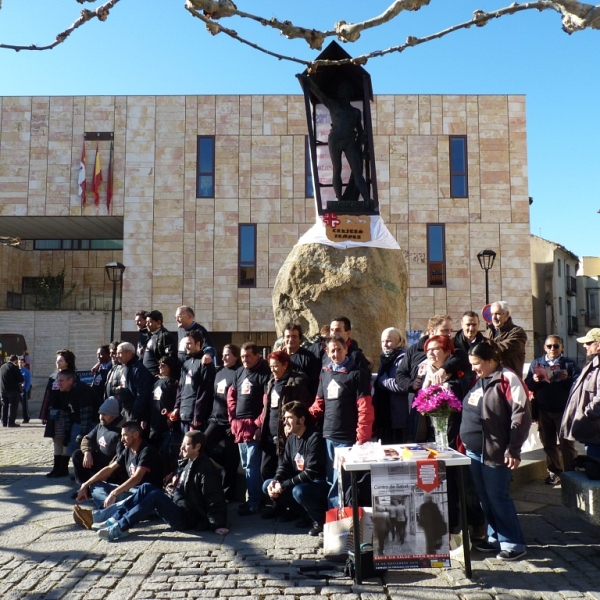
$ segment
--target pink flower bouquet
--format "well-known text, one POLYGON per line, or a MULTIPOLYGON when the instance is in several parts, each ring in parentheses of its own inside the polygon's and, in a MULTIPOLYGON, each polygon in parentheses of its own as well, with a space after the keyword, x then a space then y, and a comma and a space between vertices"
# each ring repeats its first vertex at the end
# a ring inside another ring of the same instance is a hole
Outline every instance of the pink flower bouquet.
POLYGON ((412 406, 422 414, 429 416, 438 416, 440 417, 447 416, 452 412, 457 412, 462 410, 462 403, 453 392, 440 385, 433 385, 423 389, 421 389, 413 401, 412 406))

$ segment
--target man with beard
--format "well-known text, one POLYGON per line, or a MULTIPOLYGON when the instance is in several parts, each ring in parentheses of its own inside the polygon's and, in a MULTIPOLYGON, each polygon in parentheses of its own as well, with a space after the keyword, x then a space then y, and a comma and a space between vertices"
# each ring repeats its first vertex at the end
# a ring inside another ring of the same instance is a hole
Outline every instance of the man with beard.
MULTIPOLYGON (((80 485, 109 464, 117 454, 117 449, 120 444, 122 420, 118 402, 115 397, 110 397, 99 407, 99 424, 81 439, 81 447, 73 452, 72 457, 75 477, 75 481, 80 485)), ((73 498, 77 497, 77 492, 73 498)))
POLYGON ((160 489, 162 485, 162 468, 160 456, 156 450, 143 439, 141 426, 136 421, 130 421, 123 424, 121 432, 121 439, 124 449, 110 464, 82 483, 77 498, 77 503, 88 499, 90 494, 99 510, 94 511, 86 510, 77 505, 73 508, 75 522, 89 529, 94 528, 93 524, 105 522, 117 510, 118 506, 125 498, 133 493, 135 488, 143 483, 150 483, 160 489), (119 485, 109 482, 110 478, 117 474, 119 470, 124 471, 126 480, 119 485))

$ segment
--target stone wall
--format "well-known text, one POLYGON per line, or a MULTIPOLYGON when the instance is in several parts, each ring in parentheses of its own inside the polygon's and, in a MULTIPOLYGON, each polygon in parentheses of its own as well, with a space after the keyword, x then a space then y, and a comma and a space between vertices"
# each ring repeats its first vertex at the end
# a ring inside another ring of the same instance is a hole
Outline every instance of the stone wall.
MULTIPOLYGON (((77 370, 88 370, 97 362, 96 355, 97 348, 110 338, 111 313, 107 311, 0 311, 0 333, 19 333, 25 337, 30 357, 34 390, 32 396, 33 406, 38 406, 43 394, 48 377, 55 371, 55 352, 60 349, 69 349, 75 353, 77 370)), ((115 337, 120 335, 118 324, 120 320, 120 313, 116 314, 115 337)), ((32 416, 37 417, 35 410, 32 416)))
MULTIPOLYGON (((272 332, 271 292, 278 272, 295 241, 315 222, 314 200, 305 197, 305 146, 306 120, 301 96, 136 96, 0 98, 0 215, 106 215, 106 206, 81 205, 77 192, 77 177, 84 131, 114 131, 114 199, 111 214, 124 216, 124 322, 129 324, 139 306, 161 309, 168 329, 175 329, 174 312, 181 303, 195 306, 198 320, 214 331, 272 332), (257 288, 237 288, 238 223, 257 223, 258 240, 257 288), (196 198, 197 135, 216 135, 215 198, 196 198)), ((466 309, 481 310, 485 297, 484 275, 475 255, 487 247, 499 254, 490 275, 490 297, 510 302, 516 322, 532 334, 531 287, 525 108, 525 96, 427 95, 380 95, 371 103, 381 214, 404 251, 409 273, 407 328, 422 330, 431 314, 448 312, 457 320, 466 309), (427 223, 445 223, 447 287, 427 287, 427 223), (468 161, 468 198, 450 198, 448 135, 467 135, 468 161)), ((106 173, 110 142, 99 142, 101 162, 106 173)), ((95 145, 88 143, 88 181, 91 175, 95 145)))

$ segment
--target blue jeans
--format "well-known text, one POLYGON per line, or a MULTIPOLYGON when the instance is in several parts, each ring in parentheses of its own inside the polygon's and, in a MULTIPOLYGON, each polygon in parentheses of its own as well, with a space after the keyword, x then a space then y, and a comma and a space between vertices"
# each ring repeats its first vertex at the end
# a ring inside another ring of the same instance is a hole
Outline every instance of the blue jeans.
POLYGON ((508 467, 502 466, 493 467, 485 465, 482 461, 482 455, 467 450, 467 455, 471 460, 470 469, 477 494, 488 524, 488 542, 502 550, 522 552, 526 549, 523 534, 518 519, 517 513, 513 502, 509 495, 512 472, 508 467))
POLYGON ((600 459, 600 444, 586 444, 585 447, 586 452, 587 456, 589 456, 596 459, 600 459))
POLYGON ((258 441, 242 442, 238 444, 242 468, 244 469, 246 477, 246 483, 248 494, 248 505, 252 507, 258 507, 261 503, 263 498, 262 491, 261 462, 261 453, 258 441))
POLYGON ((81 432, 81 424, 77 423, 73 423, 71 429, 69 441, 66 450, 67 453, 70 457, 74 451, 80 447, 80 444, 76 442, 76 438, 81 432))
MULTIPOLYGON (((296 510, 298 505, 304 509, 313 522, 323 525, 325 520, 325 515, 327 508, 327 494, 330 486, 324 480, 318 480, 313 482, 301 483, 287 489, 278 497, 275 500, 283 506, 292 510, 296 510)), ((264 482, 262 489, 263 493, 267 494, 267 488, 274 479, 270 479, 264 482)))
POLYGON ((136 524, 156 514, 169 526, 177 530, 184 530, 189 528, 190 524, 186 516, 186 510, 174 503, 172 499, 165 493, 149 483, 143 483, 137 488, 135 493, 122 502, 113 516, 122 531, 128 530, 136 524))
MULTIPOLYGON (((340 508, 344 506, 344 501, 343 497, 340 504, 338 484, 338 470, 334 468, 335 448, 346 447, 352 447, 354 443, 337 442, 326 438, 326 480, 330 488, 328 495, 328 508, 340 508)), ((348 474, 344 474, 344 491, 349 485, 349 478, 348 474)))
MULTIPOLYGON (((98 482, 90 485, 90 493, 94 503, 98 509, 102 509, 104 503, 109 494, 119 486, 115 484, 104 482, 98 482)), ((133 488, 130 490, 118 495, 115 502, 119 502, 125 499, 130 495, 134 493, 137 488, 133 488)), ((101 519, 102 522, 107 519, 101 519)))

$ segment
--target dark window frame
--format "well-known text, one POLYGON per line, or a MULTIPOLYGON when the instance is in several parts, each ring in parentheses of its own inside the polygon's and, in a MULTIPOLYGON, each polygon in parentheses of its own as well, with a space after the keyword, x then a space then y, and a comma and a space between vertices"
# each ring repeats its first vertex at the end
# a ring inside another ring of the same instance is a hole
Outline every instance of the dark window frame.
POLYGON ((309 136, 307 134, 305 137, 305 198, 315 198, 314 189, 314 182, 312 176, 312 166, 310 154, 309 136))
POLYGON ((446 288, 446 263, 445 240, 445 224, 441 223, 427 223, 427 287, 436 288, 446 288), (442 261, 433 261, 430 256, 432 227, 441 227, 441 239, 442 261), (432 282, 434 277, 441 277, 441 283, 437 284, 432 282), (438 265, 441 265, 441 274, 433 273, 433 267, 436 266, 436 271, 440 270, 438 265))
POLYGON ((451 135, 449 138, 449 160, 450 182, 450 196, 453 198, 469 198, 468 183, 468 156, 467 135, 451 135), (458 139, 464 140, 464 156, 463 156, 465 171, 453 171, 453 141, 458 139), (453 183, 455 177, 464 177, 464 194, 456 193, 455 187, 453 183))
POLYGON ((197 135, 197 155, 196 190, 196 198, 215 198, 215 168, 216 158, 215 135, 197 135), (209 139, 212 143, 212 163, 210 171, 201 171, 201 141, 209 139), (212 177, 212 189, 210 194, 201 195, 200 177, 212 177))
POLYGON ((72 251, 80 251, 78 250, 92 251, 109 250, 107 251, 119 250, 123 250, 123 240, 115 239, 96 239, 92 240, 88 239, 52 239, 39 239, 33 240, 33 251, 59 251, 63 250, 72 251), (113 248, 105 248, 93 247, 93 242, 97 242, 99 241, 120 242, 121 245, 113 248), (60 248, 46 248, 36 247, 38 242, 44 242, 47 241, 60 242, 60 248))
POLYGON ((238 223, 238 288, 257 288, 257 224, 253 223, 238 223), (253 230, 254 244, 253 250, 254 264, 246 263, 248 264, 242 264, 242 232, 244 228, 250 228, 253 230), (250 280, 247 278, 243 278, 242 273, 242 269, 254 266, 254 277, 251 283, 246 283, 250 280))

